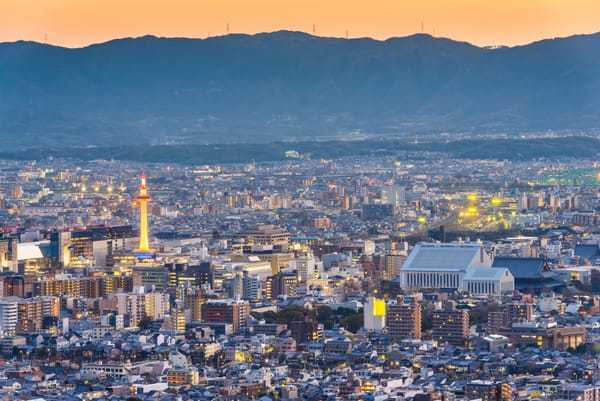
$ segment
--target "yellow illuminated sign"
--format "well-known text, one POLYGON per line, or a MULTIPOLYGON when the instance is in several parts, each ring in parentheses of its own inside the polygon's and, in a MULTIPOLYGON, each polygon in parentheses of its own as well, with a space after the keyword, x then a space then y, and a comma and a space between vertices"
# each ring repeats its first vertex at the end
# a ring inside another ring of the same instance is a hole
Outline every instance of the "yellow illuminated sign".
POLYGON ((374 302, 373 315, 376 316, 385 316, 386 307, 385 300, 375 299, 374 302))

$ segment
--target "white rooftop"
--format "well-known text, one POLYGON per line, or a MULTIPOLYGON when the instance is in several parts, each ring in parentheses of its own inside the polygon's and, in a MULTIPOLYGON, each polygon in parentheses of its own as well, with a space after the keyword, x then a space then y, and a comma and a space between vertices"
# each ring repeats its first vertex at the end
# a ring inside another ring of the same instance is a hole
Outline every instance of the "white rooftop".
POLYGON ((41 250, 39 246, 41 242, 32 242, 28 243, 17 243, 17 256, 19 261, 27 260, 32 259, 40 259, 44 257, 41 250))
POLYGON ((483 248, 482 244, 478 243, 421 243, 416 245, 408 257, 402 268, 405 271, 464 271, 468 268, 475 267, 490 267, 492 264, 492 260, 483 248))
POLYGON ((507 268, 474 268, 467 270, 463 280, 490 280, 494 281, 497 280, 501 280, 504 276, 513 280, 513 276, 507 268))

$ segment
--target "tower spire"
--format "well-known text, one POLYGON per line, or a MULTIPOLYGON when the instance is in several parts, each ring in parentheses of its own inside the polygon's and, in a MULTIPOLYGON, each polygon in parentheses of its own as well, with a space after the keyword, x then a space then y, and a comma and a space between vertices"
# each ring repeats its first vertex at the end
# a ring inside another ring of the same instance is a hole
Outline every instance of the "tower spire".
POLYGON ((147 193, 146 180, 146 176, 142 174, 141 179, 140 192, 138 196, 134 199, 134 206, 138 206, 140 210, 139 235, 139 246, 137 250, 139 252, 151 252, 151 249, 149 248, 148 231, 147 204, 153 200, 147 193))

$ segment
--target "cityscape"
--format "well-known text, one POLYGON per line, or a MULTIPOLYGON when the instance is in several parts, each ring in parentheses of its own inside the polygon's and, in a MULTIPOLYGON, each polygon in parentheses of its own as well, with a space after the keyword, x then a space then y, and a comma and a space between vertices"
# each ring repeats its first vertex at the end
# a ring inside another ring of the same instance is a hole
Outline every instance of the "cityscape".
POLYGON ((600 401, 600 28, 598 0, 563 1, 381 0, 199 0, 19 0, 0 3, 0 401, 600 401))
POLYGON ((290 151, 285 162, 189 166, 110 161, 45 160, 36 162, 0 161, 0 180, 4 189, 1 206, 2 296, 0 307, 2 396, 7 399, 81 400, 104 399, 268 399, 444 400, 595 399, 598 388, 600 323, 599 212, 598 182, 600 167, 594 160, 542 160, 517 163, 495 160, 461 159, 418 153, 392 158, 351 158, 332 160, 307 160, 290 151))

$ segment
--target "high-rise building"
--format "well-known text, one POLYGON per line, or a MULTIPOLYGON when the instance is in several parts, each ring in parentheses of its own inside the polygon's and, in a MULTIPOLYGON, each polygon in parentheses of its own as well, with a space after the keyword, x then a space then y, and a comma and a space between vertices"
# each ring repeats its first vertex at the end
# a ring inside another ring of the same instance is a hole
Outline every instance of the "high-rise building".
POLYGON ((297 277, 296 273, 289 273, 281 272, 271 276, 267 277, 265 287, 265 297, 272 300, 277 299, 279 296, 284 295, 295 296, 295 288, 297 284, 297 277))
POLYGON ((232 324, 232 328, 235 333, 246 327, 248 317, 250 313, 250 307, 248 301, 227 299, 225 300, 208 300, 202 307, 202 318, 203 322, 218 323, 227 323, 232 324))
POLYGON ((57 267, 62 268, 68 267, 70 263, 71 259, 71 231, 55 231, 50 234, 50 249, 52 260, 57 267))
POLYGON ((186 263, 170 263, 166 265, 169 272, 169 287, 175 287, 182 285, 188 284, 191 286, 207 286, 212 287, 212 268, 210 262, 203 262, 198 265, 189 265, 186 263))
POLYGON ((13 276, 7 276, 3 278, 2 294, 2 297, 16 296, 21 297, 25 297, 25 280, 24 276, 20 275, 15 275, 13 276))
POLYGON ((252 300, 256 300, 261 298, 261 289, 259 277, 256 275, 250 275, 244 272, 242 279, 242 284, 243 288, 242 295, 242 299, 252 300))
POLYGON ((226 286, 228 290, 228 296, 233 299, 243 299, 243 292, 244 288, 243 284, 243 272, 239 271, 234 273, 233 277, 224 281, 224 286, 226 286))
POLYGON ((421 339, 421 305, 412 299, 406 301, 400 296, 394 301, 388 302, 386 310, 386 325, 388 333, 391 337, 397 339, 410 338, 421 339))
POLYGON ((17 238, 13 237, 8 238, 0 238, 0 269, 5 272, 18 272, 18 249, 17 238))
POLYGON ((290 268, 296 271, 298 279, 298 283, 303 283, 304 285, 308 281, 314 278, 315 268, 315 264, 316 264, 314 256, 309 253, 308 254, 302 255, 297 258, 290 260, 290 268))
POLYGON ((468 338, 469 330, 469 315, 467 310, 457 310, 454 301, 447 301, 444 305, 444 309, 439 311, 435 311, 432 318, 433 322, 432 333, 433 339, 441 343, 445 343, 446 342, 451 345, 460 346, 464 345, 468 338))
POLYGON ((14 332, 18 317, 18 304, 17 300, 8 299, 0 300, 0 333, 5 334, 13 334, 14 332))
POLYGON ((202 321, 202 307, 206 300, 205 291, 200 289, 196 287, 191 287, 184 296, 185 308, 190 310, 191 320, 194 321, 202 321))
POLYGON ((186 321, 185 310, 185 305, 183 300, 176 300, 173 308, 171 313, 173 321, 173 327, 175 331, 180 333, 185 332, 186 321))

